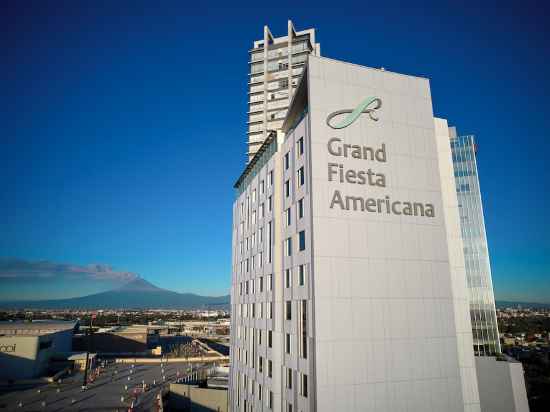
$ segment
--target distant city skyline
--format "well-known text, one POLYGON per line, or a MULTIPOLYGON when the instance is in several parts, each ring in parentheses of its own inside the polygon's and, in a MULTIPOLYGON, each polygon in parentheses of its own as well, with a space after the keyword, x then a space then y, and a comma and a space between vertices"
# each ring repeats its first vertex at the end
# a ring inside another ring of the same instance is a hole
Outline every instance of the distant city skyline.
MULTIPOLYGON (((547 210, 550 170, 545 164, 550 145, 545 124, 549 109, 550 67, 544 6, 529 2, 456 8, 436 2, 409 9, 390 3, 368 5, 369 12, 335 16, 331 9, 279 5, 273 10, 206 5, 164 4, 160 9, 140 2, 108 4, 102 8, 70 3, 36 3, 30 8, 13 1, 2 14, 4 63, 0 69, 4 132, 0 141, 0 258, 86 267, 94 263, 112 267, 113 272, 134 273, 162 288, 205 295, 225 295, 229 290, 231 275, 231 206, 235 196, 231 188, 246 160, 246 113, 247 51, 267 23, 276 37, 285 35, 289 17, 299 27, 315 27, 324 54, 363 65, 429 77, 439 116, 459 121, 461 133, 477 135, 480 180, 496 300, 550 302, 550 221, 547 210)), ((15 273, 8 277, 0 274, 1 299, 14 294, 53 293, 56 277, 30 279, 15 273)), ((87 276, 58 279, 68 297, 97 292, 97 282, 87 276)), ((368 6, 357 2, 358 12, 368 6)))

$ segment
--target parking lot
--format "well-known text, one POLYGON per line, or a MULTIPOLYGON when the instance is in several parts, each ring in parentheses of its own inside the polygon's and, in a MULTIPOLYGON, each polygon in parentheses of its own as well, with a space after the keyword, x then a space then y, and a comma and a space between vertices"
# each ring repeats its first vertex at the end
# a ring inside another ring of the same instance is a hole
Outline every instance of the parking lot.
POLYGON ((156 411, 156 398, 161 393, 163 386, 171 382, 190 379, 191 375, 204 368, 203 364, 193 365, 193 370, 187 362, 163 364, 121 364, 111 363, 102 368, 96 368, 95 372, 89 375, 94 381, 89 383, 86 390, 82 390, 83 374, 77 373, 56 383, 29 385, 18 385, 0 388, 0 410, 13 411, 125 411, 133 405, 133 411, 156 411))

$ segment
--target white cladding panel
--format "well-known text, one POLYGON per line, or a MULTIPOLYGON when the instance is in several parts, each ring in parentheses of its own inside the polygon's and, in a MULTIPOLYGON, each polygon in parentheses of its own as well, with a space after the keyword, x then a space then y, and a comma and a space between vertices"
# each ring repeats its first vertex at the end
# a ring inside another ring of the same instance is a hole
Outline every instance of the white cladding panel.
POLYGON ((312 187, 314 327, 316 362, 316 406, 319 411, 345 410, 416 411, 460 411, 465 410, 460 373, 453 296, 434 123, 428 80, 358 66, 322 58, 309 57, 309 99, 312 187), (434 205, 434 217, 401 215, 354 210, 343 210, 337 204, 330 208, 335 191, 347 196, 417 202, 434 205), (365 112, 348 127, 336 130, 327 126, 325 118, 334 111, 354 108, 368 97, 380 97, 383 106, 375 112, 379 120, 374 122, 365 112), (383 162, 330 155, 327 148, 328 140, 337 137, 345 144, 379 148, 385 143, 387 161, 383 162), (366 171, 382 174, 387 178, 385 187, 340 182, 339 178, 329 182, 328 163, 342 164, 345 170, 366 171))

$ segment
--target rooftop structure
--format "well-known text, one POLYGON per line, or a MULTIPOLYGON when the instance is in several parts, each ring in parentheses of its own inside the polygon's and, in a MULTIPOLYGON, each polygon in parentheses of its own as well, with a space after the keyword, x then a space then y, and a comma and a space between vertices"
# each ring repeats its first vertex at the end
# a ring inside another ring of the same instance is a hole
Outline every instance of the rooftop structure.
POLYGON ((268 26, 264 26, 263 39, 255 41, 253 47, 249 52, 250 56, 248 130, 248 160, 252 159, 271 131, 281 129, 290 101, 304 68, 308 54, 320 55, 320 44, 315 41, 315 29, 296 31, 290 19, 287 25, 287 35, 274 38, 268 26))

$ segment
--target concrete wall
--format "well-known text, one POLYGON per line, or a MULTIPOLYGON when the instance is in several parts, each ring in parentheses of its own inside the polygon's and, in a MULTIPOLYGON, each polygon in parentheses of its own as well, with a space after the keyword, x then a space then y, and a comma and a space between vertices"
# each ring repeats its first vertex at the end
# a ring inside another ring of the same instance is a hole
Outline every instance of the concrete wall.
POLYGON ((527 398, 522 364, 518 362, 498 361, 493 357, 476 357, 476 369, 479 388, 481 407, 481 412, 528 412, 529 408, 527 398))
POLYGON ((224 412, 228 411, 228 391, 223 389, 200 388, 192 385, 176 384, 170 384, 169 395, 168 401, 165 405, 171 410, 177 410, 193 412, 206 412, 215 411, 224 412))
POLYGON ((445 217, 438 154, 429 84, 428 80, 310 56, 309 61, 309 101, 313 221, 313 270, 316 391, 316 407, 318 411, 346 410, 351 411, 377 410, 452 411, 476 410, 475 399, 465 399, 460 365, 474 365, 471 341, 459 339, 463 328, 457 323, 461 310, 456 308, 445 217), (433 204, 435 217, 400 215, 330 207, 336 189, 348 196, 418 202, 433 204), (379 97, 383 106, 376 112, 377 122, 364 112, 348 127, 336 130, 326 125, 327 116, 335 111, 352 110, 368 97, 379 97), (355 184, 335 179, 329 182, 327 168, 330 162, 343 165, 346 170, 371 170, 386 175, 386 187, 355 184), (346 144, 379 148, 385 143, 387 155, 386 163, 328 154, 327 142, 336 137, 346 144))

